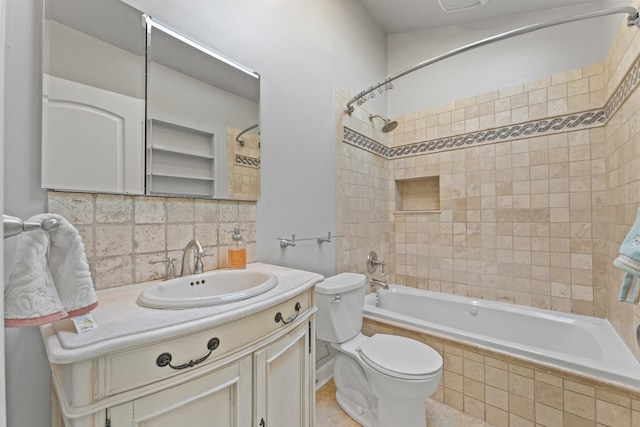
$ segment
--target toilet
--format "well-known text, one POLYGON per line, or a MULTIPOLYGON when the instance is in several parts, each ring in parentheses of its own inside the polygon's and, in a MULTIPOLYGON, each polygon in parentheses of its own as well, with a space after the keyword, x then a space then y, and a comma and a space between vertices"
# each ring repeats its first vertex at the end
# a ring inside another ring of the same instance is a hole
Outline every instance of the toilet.
POLYGON ((425 344, 415 340, 394 335, 378 334, 368 337, 361 333, 364 309, 366 278, 363 274, 344 273, 328 278, 317 284, 315 289, 317 306, 316 335, 318 339, 329 342, 337 351, 334 361, 334 379, 336 386, 336 400, 345 412, 364 427, 426 427, 425 399, 436 391, 442 376, 443 360, 439 353, 425 344))

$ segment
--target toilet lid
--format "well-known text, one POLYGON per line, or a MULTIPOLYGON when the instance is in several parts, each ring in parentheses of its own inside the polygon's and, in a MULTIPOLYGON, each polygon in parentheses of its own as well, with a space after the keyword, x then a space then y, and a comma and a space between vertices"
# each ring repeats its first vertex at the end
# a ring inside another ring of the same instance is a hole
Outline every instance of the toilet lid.
POLYGON ((362 343, 359 348, 359 352, 364 362, 374 369, 393 376, 406 377, 422 377, 431 375, 442 369, 443 361, 439 353, 425 344, 415 340, 399 336, 383 334, 376 334, 362 343))

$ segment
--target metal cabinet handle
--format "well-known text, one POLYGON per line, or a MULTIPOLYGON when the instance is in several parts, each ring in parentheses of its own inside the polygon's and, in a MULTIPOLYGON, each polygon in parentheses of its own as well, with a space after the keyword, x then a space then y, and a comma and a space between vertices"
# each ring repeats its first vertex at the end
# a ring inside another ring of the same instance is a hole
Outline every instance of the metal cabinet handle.
POLYGON ((288 324, 292 322, 297 318, 300 313, 301 307, 301 305, 298 301, 295 306, 295 309, 296 313, 288 318, 289 319, 284 319, 280 311, 275 316, 275 322, 278 323, 282 322, 284 324, 288 324))
POLYGON ((265 424, 264 418, 261 418, 259 426, 262 427, 266 427, 266 422, 265 424))
POLYGON ((200 358, 195 360, 191 360, 184 364, 175 366, 171 365, 172 357, 170 353, 166 352, 159 355, 156 360, 156 365, 159 367, 163 367, 168 366, 175 370, 179 370, 192 367, 204 361, 211 355, 214 350, 218 348, 220 344, 220 340, 217 338, 211 338, 207 343, 208 354, 200 358))

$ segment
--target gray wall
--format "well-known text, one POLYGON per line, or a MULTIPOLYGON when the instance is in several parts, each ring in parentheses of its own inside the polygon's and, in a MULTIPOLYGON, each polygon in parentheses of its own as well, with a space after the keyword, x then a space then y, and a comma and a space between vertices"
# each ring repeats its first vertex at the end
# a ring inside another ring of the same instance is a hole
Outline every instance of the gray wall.
MULTIPOLYGON (((258 256, 260 260, 331 274, 335 271, 335 245, 302 244, 281 253, 276 238, 294 233, 301 237, 335 232, 335 175, 334 154, 333 89, 335 83, 354 92, 385 74, 386 67, 385 37, 372 23, 355 0, 333 0, 311 1, 289 0, 258 2, 247 0, 229 0, 223 1, 191 0, 188 7, 181 0, 126 0, 131 4, 260 73, 262 84, 262 199, 258 207, 258 256)), ((40 189, 41 60, 41 38, 42 0, 10 0, 7 4, 6 77, 6 101, 4 213, 25 218, 47 210, 45 195, 40 189)), ((7 374, 7 416, 9 427, 44 427, 49 425, 50 392, 48 364, 37 328, 6 329, 5 351, 7 374)), ((4 240, 5 277, 13 266, 14 238, 4 240)), ((383 112, 384 99, 379 98, 372 106, 383 112)))
MULTIPOLYGON (((602 61, 620 24, 627 19, 625 14, 617 14, 612 17, 584 20, 541 30, 487 45, 429 66, 398 80, 395 89, 388 94, 388 113, 392 117, 426 109, 448 102, 511 86, 602 61)), ((432 58, 454 49, 501 33, 534 24, 603 8, 627 6, 630 1, 610 0, 604 6, 599 2, 590 2, 583 5, 502 18, 391 35, 388 39, 388 73, 394 74, 424 60, 432 58)))
MULTIPOLYGON (((294 248, 280 249, 276 237, 288 237, 294 232, 299 238, 335 233, 335 185, 333 103, 333 86, 337 84, 355 92, 384 75, 386 69, 385 36, 374 26, 358 3, 352 0, 294 1, 257 2, 249 0, 218 2, 194 0, 187 9, 179 0, 125 0, 126 2, 177 29, 188 33, 205 44, 257 71, 261 76, 261 157, 262 161, 261 196, 257 213, 257 260, 315 271, 328 275, 335 273, 335 244, 319 245, 313 241, 300 243, 294 248)), ((379 99, 378 109, 383 108, 384 99, 379 99)))
MULTIPOLYGON (((41 35, 42 7, 38 1, 23 1, 9 0, 6 5, 5 98, 4 191, 4 213, 25 218, 46 211, 46 197, 40 186, 41 77, 41 35)), ((50 374, 38 328, 5 329, 6 388, 7 392, 7 426, 48 426, 50 402, 49 379, 50 374)), ((4 240, 5 280, 12 267, 15 238, 4 240)))
MULTIPOLYGON (((4 334, 4 330, 0 328, 0 427, 6 427, 6 421, 5 364, 4 344, 5 340, 4 334)), ((0 152, 4 153, 4 102, 5 96, 4 91, 5 69, 5 54, 4 49, 0 49, 0 152)), ((5 0, 0 0, 0 46, 5 46, 6 10, 6 4, 5 0)), ((0 162, 0 211, 4 212, 4 167, 3 162, 0 162)), ((0 245, 0 277, 4 277, 4 263, 3 261, 4 245, 0 245)), ((4 318, 4 306, 3 301, 0 304, 0 318, 4 318)))

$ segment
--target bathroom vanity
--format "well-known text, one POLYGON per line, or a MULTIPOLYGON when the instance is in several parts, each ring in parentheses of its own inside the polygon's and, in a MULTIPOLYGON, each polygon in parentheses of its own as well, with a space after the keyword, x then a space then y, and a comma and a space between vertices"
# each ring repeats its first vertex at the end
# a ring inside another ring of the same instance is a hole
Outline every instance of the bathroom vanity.
POLYGON ((279 282, 274 288, 257 297, 226 304, 180 310, 153 309, 140 306, 136 301, 140 293, 157 281, 98 291, 99 306, 92 314, 99 328, 79 335, 68 318, 40 328, 52 371, 52 427, 157 426, 200 426, 291 427, 312 426, 314 406, 314 319, 315 307, 313 287, 323 277, 314 273, 257 263, 248 265, 247 269, 272 272, 279 282))

